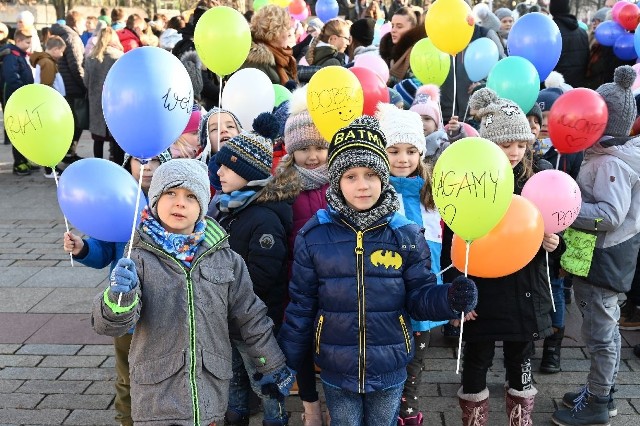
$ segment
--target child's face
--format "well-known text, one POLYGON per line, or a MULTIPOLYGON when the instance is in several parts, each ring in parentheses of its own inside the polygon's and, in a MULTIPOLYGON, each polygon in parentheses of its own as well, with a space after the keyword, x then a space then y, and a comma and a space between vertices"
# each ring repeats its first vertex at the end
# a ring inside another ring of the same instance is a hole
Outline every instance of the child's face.
POLYGON ((196 196, 190 190, 183 188, 172 188, 163 193, 160 197, 157 204, 157 211, 159 219, 163 227, 169 232, 176 234, 191 234, 200 214, 200 206, 196 196))
POLYGON ((380 197, 382 188, 381 178, 371 169, 366 167, 356 167, 347 170, 340 179, 340 189, 345 199, 348 206, 354 210, 359 211, 364 211, 369 209, 374 206, 380 197))
POLYGON ((429 116, 425 115, 421 115, 422 122, 423 126, 424 135, 427 136, 436 131, 437 129, 437 125, 433 119, 429 116))
MULTIPOLYGON (((146 194, 150 186, 153 175, 155 171, 160 165, 160 161, 157 159, 152 159, 145 164, 142 178, 141 187, 142 191, 146 194)), ((142 166, 140 162, 137 158, 131 158, 130 162, 131 174, 137 182, 140 178, 140 173, 142 166)))
POLYGON ((31 47, 32 41, 32 37, 28 37, 15 42, 15 46, 24 51, 28 51, 31 47))
POLYGON ((530 125, 531 131, 535 137, 537 139, 540 132, 541 126, 536 116, 527 116, 530 125))
POLYGON ((415 171, 420 161, 420 154, 418 150, 414 145, 404 143, 393 145, 386 149, 390 164, 390 175, 398 177, 407 177, 412 175, 415 171))
POLYGON ((49 49, 48 52, 52 57, 55 61, 58 61, 63 55, 65 47, 57 47, 55 48, 49 49))
POLYGON ((540 126, 539 139, 544 139, 549 137, 548 128, 548 121, 549 111, 544 111, 546 112, 542 112, 542 122, 540 126))
POLYGON ((503 150, 507 156, 513 168, 522 160, 525 154, 528 142, 524 141, 515 141, 511 142, 506 142, 497 145, 503 150))
POLYGON ((326 147, 314 146, 310 146, 294 151, 293 154, 294 160, 296 165, 303 168, 308 169, 314 169, 323 165, 327 162, 327 158, 328 150, 326 147))
POLYGON ((500 22, 501 24, 500 29, 504 31, 510 31, 511 27, 512 28, 514 21, 513 17, 507 16, 508 17, 504 17, 500 22))
POLYGON ((224 193, 229 194, 234 191, 238 190, 245 187, 247 185, 248 181, 239 175, 231 169, 222 164, 218 170, 217 174, 220 179, 221 186, 224 193))
POLYGON ((213 153, 217 153, 220 147, 223 146, 226 141, 240 133, 235 121, 231 115, 227 113, 222 113, 218 114, 212 114, 208 120, 208 126, 209 136, 211 143, 211 150, 213 153), (220 126, 219 139, 218 137, 218 115, 220 120, 220 126))

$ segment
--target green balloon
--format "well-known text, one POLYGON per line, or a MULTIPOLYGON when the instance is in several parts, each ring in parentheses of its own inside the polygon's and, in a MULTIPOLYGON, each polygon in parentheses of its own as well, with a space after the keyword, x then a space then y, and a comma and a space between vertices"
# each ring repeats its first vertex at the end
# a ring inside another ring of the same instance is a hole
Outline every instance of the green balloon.
POLYGON ((433 84, 440 86, 443 84, 449 72, 450 66, 450 55, 439 50, 435 47, 430 39, 424 38, 417 42, 413 47, 410 54, 410 66, 413 73, 420 82, 424 84, 433 84))
POLYGON ((491 70, 487 79, 487 87, 495 91, 499 96, 513 101, 519 105, 522 110, 526 113, 530 111, 537 99, 540 88, 540 80, 537 70, 531 62, 524 58, 516 56, 510 56, 499 61, 491 70))
POLYGON ((253 3, 253 10, 257 12, 259 10, 263 7, 269 4, 269 0, 254 0, 253 3))
POLYGON ((444 222, 459 236, 466 241, 473 241, 485 235, 498 224, 506 213, 511 202, 514 188, 514 177, 511 165, 505 153, 494 143, 486 139, 475 137, 460 140, 448 147, 437 160, 432 175, 432 190, 435 203, 444 222))
POLYGON ((281 85, 277 84, 273 84, 273 86, 275 94, 275 102, 274 106, 277 107, 282 103, 290 99, 292 94, 291 93, 287 88, 281 85))

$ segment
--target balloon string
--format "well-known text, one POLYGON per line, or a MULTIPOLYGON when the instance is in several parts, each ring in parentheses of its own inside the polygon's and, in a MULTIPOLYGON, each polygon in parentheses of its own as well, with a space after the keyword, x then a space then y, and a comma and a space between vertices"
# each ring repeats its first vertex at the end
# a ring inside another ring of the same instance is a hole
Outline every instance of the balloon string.
MULTIPOLYGON (((459 374, 460 368, 461 351, 462 345, 463 327, 465 314, 463 310, 460 317, 460 332, 458 346, 458 350, 456 368, 456 374, 459 374)), ((470 242, 466 242, 465 266, 464 274, 466 278, 468 275, 468 264, 469 260, 470 242)))
MULTIPOLYGON (((59 184, 57 172, 54 165, 54 167, 52 167, 52 173, 53 173, 56 186, 57 189, 59 185, 59 184)), ((66 215, 63 214, 64 221, 66 229, 66 232, 69 233, 70 231, 69 225, 67 220, 66 215)), ((71 267, 74 267, 73 254, 69 252, 71 267)))
POLYGON ((456 79, 457 81, 456 74, 456 55, 452 55, 453 59, 453 92, 452 113, 452 117, 455 116, 456 95, 457 88, 456 79))
POLYGON ((129 243, 128 252, 126 258, 129 259, 131 254, 134 235, 135 235, 135 231, 138 215, 139 204, 141 191, 141 184, 143 177, 144 168, 146 162, 141 162, 140 172, 139 177, 138 184, 138 188, 136 198, 135 208, 130 238, 129 243))
POLYGON ((434 275, 438 276, 442 275, 445 272, 450 269, 455 265, 451 264, 439 272, 434 275))
POLYGON ((550 276, 549 265, 549 253, 545 251, 546 257, 546 269, 550 294, 552 303, 553 311, 554 312, 556 312, 556 310, 554 298, 553 293, 550 276))
MULTIPOLYGON (((219 152, 220 146, 220 142, 221 120, 221 114, 217 114, 218 123, 217 130, 217 140, 216 153, 219 152)), ((223 80, 222 76, 218 76, 219 80, 219 89, 218 104, 221 109, 222 109, 222 97, 221 99, 222 93, 223 80)), ((240 129, 238 129, 239 133, 240 129)))
POLYGON ((558 153, 556 165, 556 170, 559 170, 559 166, 560 160, 562 154, 559 151, 558 153))

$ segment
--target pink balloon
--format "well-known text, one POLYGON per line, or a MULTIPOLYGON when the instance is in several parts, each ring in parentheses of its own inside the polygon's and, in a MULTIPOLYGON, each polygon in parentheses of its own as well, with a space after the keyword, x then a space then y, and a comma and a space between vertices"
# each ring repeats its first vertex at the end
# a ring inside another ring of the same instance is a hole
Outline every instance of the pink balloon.
POLYGON ((615 3, 611 10, 612 15, 612 19, 616 22, 618 22, 618 16, 621 8, 625 6, 625 5, 630 3, 626 1, 617 1, 619 2, 615 3))
POLYGON ((389 78, 389 69, 387 65, 383 59, 377 54, 373 53, 364 53, 366 54, 361 54, 355 57, 354 66, 369 69, 378 75, 382 80, 386 84, 389 78))
POLYGON ((636 78, 631 88, 633 92, 634 91, 639 88, 640 88, 640 63, 637 63, 632 66, 636 73, 636 78))
POLYGON ((384 37, 383 36, 391 31, 391 23, 389 22, 387 22, 380 27, 380 38, 384 37))
MULTIPOLYGON (((479 134, 477 130, 473 127, 467 123, 462 122, 464 123, 461 123, 465 131, 466 135, 466 137, 479 137, 479 134)), ((449 126, 448 124, 444 126, 445 130, 448 130, 449 126)))
POLYGON ((542 214, 544 222, 545 233, 554 233, 559 232, 569 227, 575 220, 580 213, 581 205, 581 193, 577 184, 571 176, 559 170, 545 170, 535 174, 529 179, 522 190, 522 196, 533 202, 542 214))
POLYGON ((292 13, 290 11, 290 16, 299 21, 303 21, 308 18, 309 14, 309 10, 306 8, 300 13, 296 13, 298 14, 292 13))

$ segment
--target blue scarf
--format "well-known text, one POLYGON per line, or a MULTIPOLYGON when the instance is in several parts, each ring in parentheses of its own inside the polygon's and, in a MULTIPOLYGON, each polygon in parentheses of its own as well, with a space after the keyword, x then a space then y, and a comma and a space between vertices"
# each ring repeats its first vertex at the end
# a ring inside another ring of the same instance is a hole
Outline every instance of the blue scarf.
POLYGON ((206 224, 205 220, 198 221, 195 225, 193 233, 188 235, 171 233, 165 230, 159 222, 153 217, 148 206, 141 212, 140 230, 152 238, 153 241, 165 251, 182 262, 185 266, 190 267, 200 243, 204 240, 206 224))
POLYGON ((252 201, 257 192, 253 190, 239 190, 231 192, 230 194, 224 194, 220 195, 219 200, 219 211, 226 213, 231 212, 244 206, 252 201))

